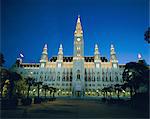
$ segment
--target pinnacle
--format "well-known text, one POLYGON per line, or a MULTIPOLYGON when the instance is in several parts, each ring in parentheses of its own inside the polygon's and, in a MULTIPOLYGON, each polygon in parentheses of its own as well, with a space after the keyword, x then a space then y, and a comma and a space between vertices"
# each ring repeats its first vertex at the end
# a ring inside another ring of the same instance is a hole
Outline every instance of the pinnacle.
POLYGON ((45 44, 44 48, 47 48, 47 44, 45 44))

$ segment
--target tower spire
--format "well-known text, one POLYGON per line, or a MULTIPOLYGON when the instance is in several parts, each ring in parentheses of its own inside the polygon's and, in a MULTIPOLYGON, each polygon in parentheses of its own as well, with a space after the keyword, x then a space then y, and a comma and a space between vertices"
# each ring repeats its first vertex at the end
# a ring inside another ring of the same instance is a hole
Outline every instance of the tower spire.
POLYGON ((119 67, 118 66, 118 61, 116 55, 115 49, 113 44, 111 44, 110 53, 110 62, 112 62, 112 66, 115 68, 119 67))
POLYGON ((63 48, 61 43, 59 48, 57 60, 62 61, 63 61, 63 48))
POLYGON ((40 61, 41 67, 45 67, 46 63, 48 60, 48 55, 47 48, 47 44, 45 44, 43 50, 40 61))
POLYGON ((78 17, 76 25, 76 29, 74 33, 75 35, 79 36, 83 34, 81 23, 80 16, 79 14, 78 17))

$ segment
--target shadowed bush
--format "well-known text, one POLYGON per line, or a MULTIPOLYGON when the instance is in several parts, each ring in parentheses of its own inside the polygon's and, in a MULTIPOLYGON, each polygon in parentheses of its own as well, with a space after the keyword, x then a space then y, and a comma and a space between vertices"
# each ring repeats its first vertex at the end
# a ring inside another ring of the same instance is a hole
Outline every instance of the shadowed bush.
POLYGON ((27 106, 27 105, 31 105, 32 103, 32 98, 22 98, 21 101, 22 105, 27 106))
POLYGON ((37 97, 35 97, 34 100, 34 104, 40 104, 42 101, 42 99, 37 97))
POLYGON ((106 102, 106 98, 102 98, 101 100, 104 104, 106 102))
POLYGON ((49 101, 55 101, 57 99, 55 97, 51 97, 50 99, 49 97, 49 101))
POLYGON ((149 108, 149 94, 147 93, 138 93, 134 95, 132 99, 133 106, 136 108, 138 108, 144 110, 148 110, 149 108))
POLYGON ((18 100, 17 97, 13 97, 12 99, 8 99, 2 98, 1 103, 1 109, 11 109, 16 108, 18 104, 18 100))

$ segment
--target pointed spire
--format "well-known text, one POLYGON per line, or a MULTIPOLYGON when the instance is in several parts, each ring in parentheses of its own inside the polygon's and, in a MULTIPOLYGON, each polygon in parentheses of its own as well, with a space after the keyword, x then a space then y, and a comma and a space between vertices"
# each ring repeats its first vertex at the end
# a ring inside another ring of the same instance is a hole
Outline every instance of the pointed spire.
POLYGON ((58 50, 58 55, 63 55, 63 49, 62 44, 60 44, 59 51, 58 50))
POLYGON ((61 43, 59 48, 57 60, 62 61, 63 59, 63 48, 61 43))
POLYGON ((100 54, 99 51, 98 46, 99 45, 95 44, 95 50, 94 54, 96 55, 97 53, 99 55, 100 54))
POLYGON ((47 62, 48 60, 48 55, 47 48, 47 44, 45 44, 43 49, 40 61, 42 63, 43 62, 47 62))
POLYGON ((47 51, 47 44, 45 44, 43 50, 42 54, 48 54, 47 51))
POLYGON ((111 49, 110 47, 111 55, 116 54, 115 51, 114 46, 115 45, 111 44, 111 49))
POLYGON ((78 15, 78 17, 76 25, 75 35, 82 35, 83 32, 82 29, 80 18, 80 15, 78 15))
POLYGON ((97 61, 95 62, 100 61, 100 55, 99 51, 98 46, 96 43, 95 45, 94 58, 95 61, 97 61))
POLYGON ((118 62, 117 59, 115 49, 113 44, 111 44, 110 53, 110 60, 113 62, 118 62))
POLYGON ((114 46, 115 45, 111 44, 111 48, 114 48, 114 46))
POLYGON ((62 44, 60 44, 60 48, 62 49, 62 44))
POLYGON ((95 49, 98 49, 98 45, 96 43, 95 45, 95 49))
POLYGON ((80 23, 80 15, 78 15, 77 23, 80 23))

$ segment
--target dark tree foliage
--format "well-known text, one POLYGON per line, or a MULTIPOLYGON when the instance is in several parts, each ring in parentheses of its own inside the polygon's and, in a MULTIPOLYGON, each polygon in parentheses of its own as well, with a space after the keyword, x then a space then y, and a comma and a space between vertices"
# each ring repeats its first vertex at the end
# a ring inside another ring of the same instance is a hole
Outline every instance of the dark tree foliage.
POLYGON ((132 96, 133 90, 136 94, 137 88, 138 90, 141 85, 145 85, 148 89, 149 85, 149 69, 147 65, 145 64, 147 63, 141 62, 130 62, 126 64, 123 74, 123 79, 126 85, 126 86, 130 88, 130 93, 132 98, 132 96))
POLYGON ((46 92, 49 88, 47 84, 45 84, 44 83, 43 88, 45 91, 45 100, 46 98, 46 92))
POLYGON ((39 93, 40 87, 41 84, 42 86, 42 81, 41 81, 34 82, 34 85, 37 86, 38 90, 38 99, 40 97, 39 93))
POLYGON ((2 53, 0 53, 0 66, 4 66, 3 65, 5 62, 4 57, 2 53))
POLYGON ((145 42, 146 40, 149 44, 150 42, 150 26, 146 32, 145 32, 144 36, 145 42))
POLYGON ((29 98, 29 94, 30 88, 34 83, 35 81, 36 80, 30 77, 29 76, 26 80, 26 82, 28 85, 27 98, 29 98))
POLYGON ((120 97, 120 93, 122 90, 122 85, 118 84, 115 84, 114 87, 115 87, 115 91, 117 91, 117 95, 118 99, 120 99, 119 95, 120 97))

